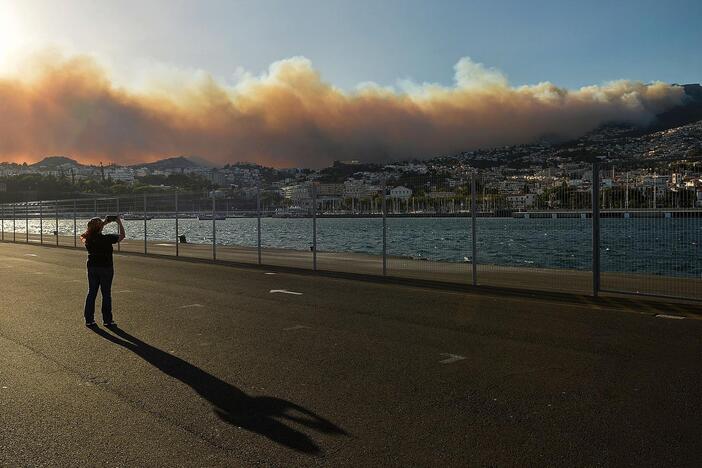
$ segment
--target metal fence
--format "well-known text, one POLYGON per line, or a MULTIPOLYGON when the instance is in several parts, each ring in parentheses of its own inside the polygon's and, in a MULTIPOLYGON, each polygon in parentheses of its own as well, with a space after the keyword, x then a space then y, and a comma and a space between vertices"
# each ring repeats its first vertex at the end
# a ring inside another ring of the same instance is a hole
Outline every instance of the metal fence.
POLYGON ((283 200, 274 191, 260 189, 232 199, 211 194, 177 192, 70 200, 24 202, 0 205, 1 241, 80 247, 79 237, 90 217, 121 213, 128 237, 116 247, 122 251, 244 263, 439 281, 453 283, 581 293, 626 293, 702 300, 702 210, 695 191, 669 182, 675 173, 650 177, 650 182, 632 181, 628 173, 595 163, 587 184, 554 183, 531 194, 526 188, 513 194, 490 173, 472 173, 461 183, 445 173, 377 180, 377 187, 348 196, 329 195, 320 183, 309 184, 310 191, 300 199, 283 200))

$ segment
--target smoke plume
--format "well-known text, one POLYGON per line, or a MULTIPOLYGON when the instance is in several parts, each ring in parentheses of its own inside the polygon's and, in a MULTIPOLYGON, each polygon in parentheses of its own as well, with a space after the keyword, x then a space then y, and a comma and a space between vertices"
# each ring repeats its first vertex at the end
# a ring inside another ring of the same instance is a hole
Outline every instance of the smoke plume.
POLYGON ((11 75, 0 76, 0 160, 33 162, 47 155, 68 155, 82 162, 110 161, 123 164, 148 161, 176 155, 197 155, 218 164, 247 161, 278 167, 302 166, 321 167, 335 160, 381 161, 442 155, 479 148, 532 142, 546 135, 563 139, 577 137, 609 121, 647 124, 655 114, 682 102, 683 89, 662 83, 646 84, 634 81, 619 81, 569 91, 547 82, 513 88, 502 73, 464 57, 455 66, 454 86, 403 82, 393 89, 367 83, 348 93, 324 82, 308 60, 299 56, 273 63, 267 72, 257 77, 241 71, 233 84, 220 83, 206 76, 151 87, 148 91, 129 89, 114 84, 106 70, 92 59, 83 56, 65 58, 44 53, 11 75))

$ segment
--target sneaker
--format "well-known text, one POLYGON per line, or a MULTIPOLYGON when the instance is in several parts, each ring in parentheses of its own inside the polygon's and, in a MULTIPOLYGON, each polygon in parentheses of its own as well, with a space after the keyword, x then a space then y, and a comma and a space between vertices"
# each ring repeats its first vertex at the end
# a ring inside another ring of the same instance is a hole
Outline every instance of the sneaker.
POLYGON ((98 326, 97 325, 95 321, 85 322, 85 326, 90 328, 98 326))
POLYGON ((103 326, 104 325, 106 327, 115 327, 117 326, 116 322, 112 321, 108 321, 110 322, 104 322, 103 326))

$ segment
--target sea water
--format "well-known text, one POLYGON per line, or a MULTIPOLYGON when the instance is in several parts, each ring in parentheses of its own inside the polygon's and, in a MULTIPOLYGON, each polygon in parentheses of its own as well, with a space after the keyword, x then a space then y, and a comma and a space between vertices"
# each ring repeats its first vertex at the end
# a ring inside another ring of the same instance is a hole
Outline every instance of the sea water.
MULTIPOLYGON (((603 218, 601 222, 601 262, 603 271, 642 273, 702 278, 702 218, 603 218)), ((478 218, 476 224, 477 262, 504 266, 590 270, 592 263, 592 220, 579 218, 553 219, 478 218)), ((472 262, 471 218, 387 218, 387 255, 439 262, 472 262)), ((317 251, 360 253, 382 255, 382 218, 319 218, 317 222, 317 251)), ((312 218, 261 218, 261 244, 266 247, 309 251, 313 243, 312 218)), ((218 245, 257 247, 257 220, 253 218, 229 218, 216 221, 216 240, 218 245)), ((212 243, 212 220, 179 219, 179 233, 186 236, 188 243, 212 243)), ((149 241, 175 242, 175 219, 153 219, 146 222, 149 241)), ((144 222, 137 220, 124 221, 128 239, 141 240, 144 235, 144 222)), ((61 219, 58 232, 63 236, 73 236, 73 219, 61 219)), ((54 219, 48 219, 43 224, 44 235, 49 243, 56 227, 54 219)), ((39 219, 30 219, 29 232, 40 233, 39 219)), ((25 233, 25 219, 17 219, 15 227, 18 233, 25 233)), ((12 232, 12 221, 6 219, 3 226, 6 234, 12 232)), ((80 233, 88 220, 77 220, 77 229, 80 233)))

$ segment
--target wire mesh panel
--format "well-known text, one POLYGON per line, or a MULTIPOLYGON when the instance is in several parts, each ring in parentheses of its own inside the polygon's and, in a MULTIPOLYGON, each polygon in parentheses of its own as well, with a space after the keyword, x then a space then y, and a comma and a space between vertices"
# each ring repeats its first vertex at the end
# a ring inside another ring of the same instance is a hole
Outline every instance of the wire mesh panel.
POLYGON ((434 174, 420 175, 401 173, 388 177, 386 194, 387 228, 387 275, 467 284, 472 282, 472 238, 470 204, 470 178, 455 179, 446 174, 434 174))
POLYGON ((698 299, 702 299, 702 211, 702 201, 699 166, 680 164, 672 167, 662 168, 625 168, 618 170, 610 166, 602 171, 602 187, 600 202, 602 212, 601 233, 602 290, 698 299))
POLYGON ((0 204, 0 241, 5 241, 6 219, 7 214, 6 213, 6 205, 4 204, 0 204))
POLYGON ((24 204, 15 203, 7 204, 8 218, 5 225, 7 229, 6 232, 6 239, 8 235, 7 232, 11 231, 12 232, 10 240, 14 242, 25 242, 24 234, 20 232, 20 229, 24 227, 24 216, 23 212, 24 208, 24 204))
POLYGON ((284 215, 262 218, 261 223, 262 245, 262 263, 269 265, 287 266, 312 269, 313 265, 312 244, 312 231, 313 223, 311 217, 302 217, 298 215, 289 218, 284 215))
POLYGON ((39 203, 39 218, 40 220, 39 225, 40 241, 42 244, 55 245, 57 237, 56 236, 57 232, 55 220, 56 220, 57 201, 44 201, 39 203))
POLYGON ((383 252, 382 237, 383 229, 381 183, 370 181, 343 184, 329 182, 317 183, 314 199, 317 211, 316 225, 317 229, 316 243, 317 269, 377 275, 382 275, 382 256, 383 252))
POLYGON ((31 225, 33 233, 36 229, 37 237, 39 238, 39 242, 43 244, 47 233, 46 228, 46 224, 47 208, 50 207, 51 201, 39 201, 34 204, 36 212, 35 222, 30 224, 31 225))
POLYGON ((96 215, 96 202, 92 199, 87 198, 85 199, 81 199, 75 200, 75 211, 76 233, 76 245, 81 247, 80 235, 86 231, 89 220, 96 215))
MULTIPOLYGON (((145 196, 146 206, 145 214, 146 218, 147 253, 162 255, 176 255, 176 225, 175 220, 176 216, 175 199, 175 193, 158 193, 145 196)), ((144 197, 142 197, 142 206, 144 202, 144 197)), ((142 216, 142 230, 144 220, 142 216)), ((142 215, 145 213, 142 207, 142 215)))
POLYGON ((484 173, 479 176, 476 186, 479 216, 477 222, 478 284, 508 287, 586 293, 592 291, 592 248, 591 173, 579 167, 576 174, 552 170, 533 177, 516 176, 498 177, 494 174, 484 173))
POLYGON ((174 192, 142 194, 120 199, 120 209, 122 210, 127 240, 124 247, 143 253, 175 256, 177 254, 190 257, 211 258, 211 241, 207 243, 207 234, 197 229, 197 210, 199 206, 198 201, 202 197, 198 194, 179 194, 176 208, 176 196, 174 192), (195 230, 191 225, 194 220, 195 230), (178 218, 178 223, 176 223, 176 213, 178 218))
MULTIPOLYGON (((278 203, 269 205, 264 208, 268 215, 261 218, 261 256, 263 264, 313 269, 313 236, 312 199, 309 185, 304 185, 294 187, 287 192, 289 194, 278 203)), ((273 200, 277 192, 263 189, 261 196, 264 200, 273 200)))
POLYGON ((216 255, 218 260, 246 263, 258 263, 257 244, 257 190, 234 190, 225 192, 215 192, 214 205, 215 209, 216 243, 216 255))
POLYGON ((382 275, 382 217, 378 215, 372 216, 368 215, 342 216, 331 214, 325 214, 317 220, 317 268, 321 270, 336 271, 365 274, 382 275))
MULTIPOLYGON (((120 214, 125 230, 125 239, 116 247, 119 251, 139 253, 144 253, 144 234, 145 230, 144 221, 145 214, 144 205, 144 197, 139 195, 122 196, 115 197, 110 205, 105 207, 107 211, 102 216, 109 214, 120 214)), ((116 224, 108 225, 109 232, 118 233, 118 228, 116 224)))
POLYGON ((25 225, 27 237, 29 243, 41 243, 41 211, 40 202, 33 201, 25 204, 25 225))
MULTIPOLYGON (((78 245, 79 241, 74 236, 74 209, 73 211, 74 203, 72 200, 58 200, 55 205, 55 210, 53 223, 54 225, 54 231, 56 231, 55 241, 56 245, 67 247, 78 245)), ((77 230, 78 228, 76 221, 75 233, 78 234, 77 230)))
POLYGON ((14 205, 9 203, 2 205, 2 221, 1 225, 2 229, 2 239, 6 242, 11 242, 15 240, 14 227, 16 223, 14 220, 14 205))

